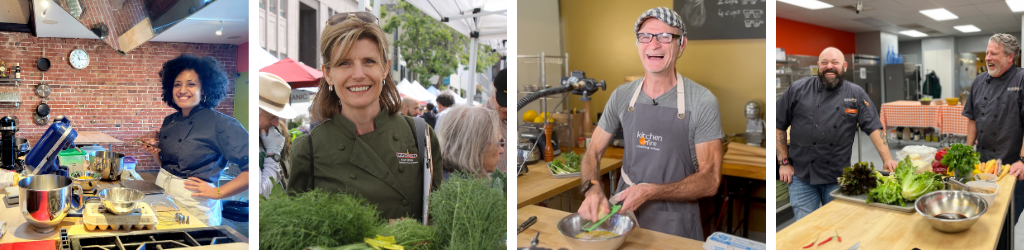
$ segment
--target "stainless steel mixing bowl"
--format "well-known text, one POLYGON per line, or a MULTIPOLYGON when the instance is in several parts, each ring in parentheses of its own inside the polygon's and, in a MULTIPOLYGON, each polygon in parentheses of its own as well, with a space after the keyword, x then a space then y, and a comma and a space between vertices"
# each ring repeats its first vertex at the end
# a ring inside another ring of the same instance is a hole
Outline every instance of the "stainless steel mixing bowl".
POLYGON ((102 180, 120 180, 121 173, 124 169, 123 160, 124 154, 108 151, 98 151, 96 155, 90 158, 90 170, 100 173, 102 180))
POLYGON ((74 183, 80 185, 84 191, 89 191, 93 190, 96 186, 96 184, 101 178, 99 173, 91 171, 76 171, 72 173, 71 172, 70 176, 74 183), (91 177, 91 179, 83 179, 83 177, 91 177))
POLYGON ((145 196, 142 192, 134 189, 118 187, 101 189, 97 194, 106 210, 116 215, 128 214, 134 211, 138 204, 145 196))
POLYGON ((945 190, 941 191, 935 191, 919 197, 915 203, 915 208, 920 215, 924 216, 930 225, 937 230, 948 233, 956 233, 964 231, 970 228, 986 212, 989 205, 981 196, 970 192, 958 191, 945 190))
POLYGON ((589 222, 581 218, 578 213, 573 213, 560 220, 557 224, 557 228, 560 233, 565 236, 567 241, 572 249, 607 250, 611 250, 619 248, 623 243, 630 232, 635 228, 636 222, 631 217, 621 214, 614 214, 607 220, 594 230, 605 230, 616 234, 619 236, 605 239, 597 239, 593 240, 587 239, 580 239, 574 236, 583 232, 581 227, 589 222))
POLYGON ((20 189, 19 194, 20 209, 27 222, 30 224, 33 230, 39 233, 49 233, 54 231, 56 227, 66 216, 70 208, 79 209, 83 206, 83 198, 82 187, 73 183, 71 179, 66 177, 55 175, 37 175, 21 179, 18 184, 20 189), (73 198, 76 202, 72 202, 73 198))

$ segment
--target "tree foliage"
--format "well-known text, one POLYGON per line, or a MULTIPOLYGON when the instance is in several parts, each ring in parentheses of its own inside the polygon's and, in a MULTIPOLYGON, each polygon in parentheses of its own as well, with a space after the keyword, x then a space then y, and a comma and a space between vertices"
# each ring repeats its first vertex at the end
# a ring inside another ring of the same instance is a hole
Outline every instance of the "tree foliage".
MULTIPOLYGON (((402 58, 406 61, 408 69, 417 76, 417 80, 426 87, 432 84, 427 80, 434 75, 441 76, 435 84, 440 85, 441 79, 455 73, 459 64, 468 65, 470 41, 468 37, 436 19, 426 14, 408 2, 402 0, 391 8, 382 10, 381 17, 391 16, 382 27, 385 32, 392 34, 399 32, 395 45, 402 58)), ((476 72, 481 73, 500 59, 497 53, 491 52, 490 46, 481 44, 478 51, 476 72)))
POLYGON ((382 16, 395 15, 387 21, 383 28, 385 32, 393 34, 399 32, 399 38, 395 41, 395 45, 402 57, 407 63, 407 68, 419 77, 419 82, 426 83, 428 78, 434 75, 446 76, 455 73, 456 65, 461 54, 465 53, 464 48, 469 39, 450 27, 424 13, 411 4, 405 1, 400 1, 389 11, 382 10, 382 16))

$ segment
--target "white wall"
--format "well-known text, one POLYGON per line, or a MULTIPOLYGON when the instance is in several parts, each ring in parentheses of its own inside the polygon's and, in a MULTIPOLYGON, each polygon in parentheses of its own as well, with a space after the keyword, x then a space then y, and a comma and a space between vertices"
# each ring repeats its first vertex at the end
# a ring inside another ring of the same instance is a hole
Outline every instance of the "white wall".
POLYGON ((954 87, 955 77, 954 59, 955 59, 956 38, 951 36, 946 37, 928 38, 922 39, 921 44, 923 54, 922 58, 923 62, 923 71, 928 72, 934 70, 939 79, 940 84, 942 87, 942 96, 937 98, 951 97, 957 88, 954 87))

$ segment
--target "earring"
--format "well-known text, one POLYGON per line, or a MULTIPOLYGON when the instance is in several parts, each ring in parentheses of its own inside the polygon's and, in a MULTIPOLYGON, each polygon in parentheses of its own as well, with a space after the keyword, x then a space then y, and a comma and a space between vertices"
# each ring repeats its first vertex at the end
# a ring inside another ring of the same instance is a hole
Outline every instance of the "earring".
POLYGON ((333 91, 333 85, 329 85, 329 91, 333 91))
POLYGON ((385 85, 385 80, 382 79, 381 84, 381 85, 385 85))
POLYGON ((206 102, 206 97, 204 94, 203 98, 203 102, 206 102))

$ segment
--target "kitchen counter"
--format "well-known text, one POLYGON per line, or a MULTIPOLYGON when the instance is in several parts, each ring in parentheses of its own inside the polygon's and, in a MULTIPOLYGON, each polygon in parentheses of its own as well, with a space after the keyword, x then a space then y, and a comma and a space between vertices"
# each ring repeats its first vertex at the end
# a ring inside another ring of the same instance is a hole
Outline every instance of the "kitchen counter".
MULTIPOLYGON (((0 202, 0 218, 8 222, 8 232, 0 238, 0 243, 6 243, 41 240, 55 240, 59 239, 59 229, 47 234, 39 234, 34 231, 21 214, 19 205, 8 205, 4 202, 0 202)), ((125 233, 134 231, 132 230, 100 230, 90 231, 85 229, 80 217, 65 217, 58 227, 67 228, 69 235, 96 234, 125 233)), ((192 228, 206 227, 207 226, 183 209, 181 211, 184 215, 192 217, 191 224, 178 225, 175 223, 172 225, 162 222, 156 226, 157 230, 163 229, 192 228)), ((96 188, 97 191, 104 188, 115 186, 119 186, 119 182, 111 182, 101 181, 96 188)), ((173 217, 173 212, 158 212, 158 217, 173 217)), ((156 195, 148 195, 147 199, 151 196, 165 196, 161 194, 156 195)))
MULTIPOLYGON (((517 221, 516 228, 531 216, 537 216, 536 223, 521 233, 517 234, 517 243, 516 247, 529 247, 531 241, 536 234, 540 231, 539 242, 538 246, 553 249, 566 249, 570 247, 566 241, 566 238, 556 229, 557 222, 570 213, 532 205, 517 209, 517 221)), ((704 242, 699 241, 640 228, 636 228, 627 236, 626 240, 619 249, 702 249, 704 242)))
MULTIPOLYGON (((729 176, 746 178, 765 181, 766 177, 766 166, 752 166, 724 163, 722 163, 722 176, 729 176)), ((619 147, 612 147, 607 147, 603 156, 604 158, 608 158, 622 160, 624 149, 619 147)), ((572 148, 572 151, 583 155, 587 150, 584 148, 572 148)))
POLYGON ((830 241, 818 249, 847 249, 860 241, 860 249, 995 249, 1001 240, 1010 240, 999 236, 1007 234, 1012 238, 1012 223, 1008 223, 1008 212, 1015 183, 1014 178, 1005 178, 998 183, 999 189, 994 202, 987 211, 970 229, 956 234, 943 233, 932 228, 925 218, 917 213, 906 213, 840 200, 834 200, 776 234, 776 249, 800 249, 813 241, 821 233, 820 241, 833 234, 835 229, 844 242, 830 241))
MULTIPOLYGON (((532 205, 566 191, 572 188, 580 185, 580 177, 562 178, 555 178, 548 169, 545 162, 542 160, 537 163, 527 166, 529 172, 517 178, 517 208, 522 208, 528 205, 532 205)), ((622 160, 605 158, 601 160, 599 167, 601 175, 617 169, 622 166, 622 160)))

